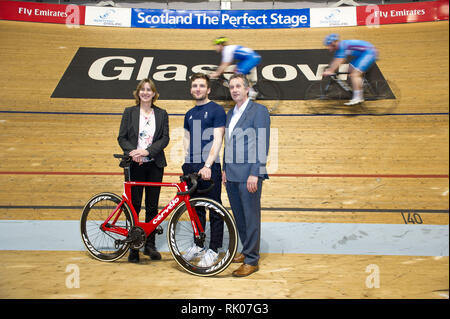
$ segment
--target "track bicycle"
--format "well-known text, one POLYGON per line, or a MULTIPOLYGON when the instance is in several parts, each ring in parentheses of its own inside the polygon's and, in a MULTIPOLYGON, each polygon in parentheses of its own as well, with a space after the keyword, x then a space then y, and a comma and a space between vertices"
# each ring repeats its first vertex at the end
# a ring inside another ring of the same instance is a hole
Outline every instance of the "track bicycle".
POLYGON ((235 256, 238 244, 238 236, 234 218, 230 212, 219 203, 211 199, 199 197, 191 198, 193 193, 202 194, 209 192, 215 184, 209 179, 210 184, 207 189, 197 189, 198 181, 202 178, 198 173, 181 176, 179 183, 133 182, 129 177, 131 159, 128 155, 114 154, 114 157, 121 160, 120 165, 124 170, 125 179, 124 186, 124 192, 121 197, 113 193, 103 192, 94 196, 88 201, 83 210, 80 224, 81 238, 89 254, 97 260, 109 262, 115 261, 123 257, 130 248, 139 249, 143 247, 148 236, 151 232, 163 233, 161 223, 170 216, 167 227, 167 238, 169 250, 177 263, 187 272, 199 276, 212 276, 218 274, 227 268, 235 256), (131 188, 137 186, 175 187, 177 191, 175 197, 148 223, 140 222, 135 209, 132 204, 131 188), (208 249, 211 238, 211 226, 209 220, 211 214, 218 216, 223 224, 223 230, 222 234, 214 232, 214 236, 223 242, 214 263, 200 264, 202 254, 193 255, 189 252, 191 248, 196 246, 202 248, 203 254, 208 249), (192 185, 189 189, 188 180, 192 185))
MULTIPOLYGON (((282 92, 280 86, 276 82, 265 79, 259 79, 252 87, 256 92, 255 100, 267 107, 269 114, 273 112, 280 106, 282 99, 282 92)), ((225 109, 231 109, 234 105, 229 89, 229 82, 228 78, 235 73, 233 72, 225 72, 216 79, 211 79, 211 88, 210 99, 217 101, 223 101, 222 104, 225 109)))
POLYGON ((400 97, 400 93, 396 85, 388 80, 369 80, 364 73, 363 80, 364 102, 353 106, 348 106, 344 105, 344 100, 351 100, 353 93, 352 85, 348 79, 349 72, 337 72, 332 75, 326 77, 310 85, 305 92, 305 99, 311 112, 315 114, 332 114, 342 112, 351 112, 354 114, 366 113, 376 115, 383 115, 391 113, 399 103, 400 97))

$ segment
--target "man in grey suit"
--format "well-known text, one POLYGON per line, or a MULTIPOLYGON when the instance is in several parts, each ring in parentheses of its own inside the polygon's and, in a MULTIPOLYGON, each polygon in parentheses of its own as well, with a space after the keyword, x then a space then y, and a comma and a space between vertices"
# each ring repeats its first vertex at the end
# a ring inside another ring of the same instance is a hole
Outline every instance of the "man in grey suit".
POLYGON ((242 246, 242 252, 237 255, 233 261, 242 265, 232 273, 234 277, 244 277, 258 271, 261 225, 261 196, 263 180, 268 178, 266 164, 269 147, 270 131, 270 116, 266 107, 252 101, 248 98, 249 86, 248 80, 241 74, 235 74, 230 78, 229 85, 231 95, 236 104, 234 108, 227 113, 222 180, 225 185, 233 214, 234 214, 242 246))

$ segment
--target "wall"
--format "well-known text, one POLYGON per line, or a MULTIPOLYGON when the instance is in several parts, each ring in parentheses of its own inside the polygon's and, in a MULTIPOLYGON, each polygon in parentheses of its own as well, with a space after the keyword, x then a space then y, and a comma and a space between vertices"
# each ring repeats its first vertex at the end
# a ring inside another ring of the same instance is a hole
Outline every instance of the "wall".
POLYGON ((348 7, 307 8, 301 9, 255 10, 174 10, 85 6, 50 4, 0 0, 0 19, 8 20, 66 24, 70 26, 85 25, 121 27, 156 28, 218 29, 246 29, 279 28, 340 27, 362 25, 373 25, 448 20, 448 14, 449 0, 434 1, 348 7))

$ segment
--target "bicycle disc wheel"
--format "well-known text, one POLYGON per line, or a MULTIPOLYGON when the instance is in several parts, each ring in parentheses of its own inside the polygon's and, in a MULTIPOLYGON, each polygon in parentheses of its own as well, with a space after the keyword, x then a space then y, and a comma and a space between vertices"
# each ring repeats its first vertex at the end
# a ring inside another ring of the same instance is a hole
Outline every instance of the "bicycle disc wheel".
POLYGON ((200 276, 212 276, 220 273, 228 267, 235 255, 238 244, 238 237, 234 219, 232 215, 220 204, 210 199, 204 198, 196 198, 190 200, 190 204, 196 211, 200 218, 204 216, 204 239, 200 242, 194 238, 193 228, 186 205, 184 204, 175 212, 172 215, 168 224, 168 232, 167 232, 169 248, 175 260, 183 269, 192 274, 200 276), (217 250, 217 255, 215 259, 206 258, 207 252, 209 248, 217 250), (191 253, 195 249, 198 253, 191 253))
MULTIPOLYGON (((117 240, 125 240, 124 236, 111 232, 103 231, 100 227, 121 202, 122 198, 115 194, 111 193, 100 193, 91 198, 84 207, 80 223, 80 227, 82 240, 89 253, 96 259, 102 261, 114 261, 121 258, 128 250, 130 245, 129 243, 118 243, 117 240)), ((131 212, 127 204, 123 204, 111 219, 110 228, 123 228, 130 230, 134 223, 131 212)))
POLYGON ((350 93, 343 91, 343 89, 339 88, 337 84, 326 80, 320 81, 314 83, 309 86, 305 93, 305 99, 308 106, 310 110, 313 114, 332 114, 336 113, 341 109, 345 109, 343 102, 343 100, 349 99, 352 95, 350 93))
POLYGON ((256 100, 265 105, 268 109, 270 114, 277 109, 281 103, 282 98, 282 94, 281 90, 279 86, 276 82, 264 79, 257 82, 253 87, 258 93, 256 100))
POLYGON ((364 92, 365 106, 368 112, 375 115, 383 115, 391 113, 397 106, 400 100, 400 92, 397 86, 392 82, 388 80, 374 80, 367 83, 364 88, 364 92))

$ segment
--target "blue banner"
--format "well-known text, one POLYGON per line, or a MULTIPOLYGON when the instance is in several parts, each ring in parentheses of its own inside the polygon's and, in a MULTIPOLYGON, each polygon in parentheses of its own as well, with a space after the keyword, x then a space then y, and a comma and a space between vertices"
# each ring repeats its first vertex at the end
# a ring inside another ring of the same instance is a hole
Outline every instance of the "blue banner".
POLYGON ((310 27, 310 8, 300 9, 268 10, 197 10, 168 10, 138 9, 132 8, 131 27, 154 28, 174 28, 197 29, 254 29, 277 28, 306 28, 310 27))

